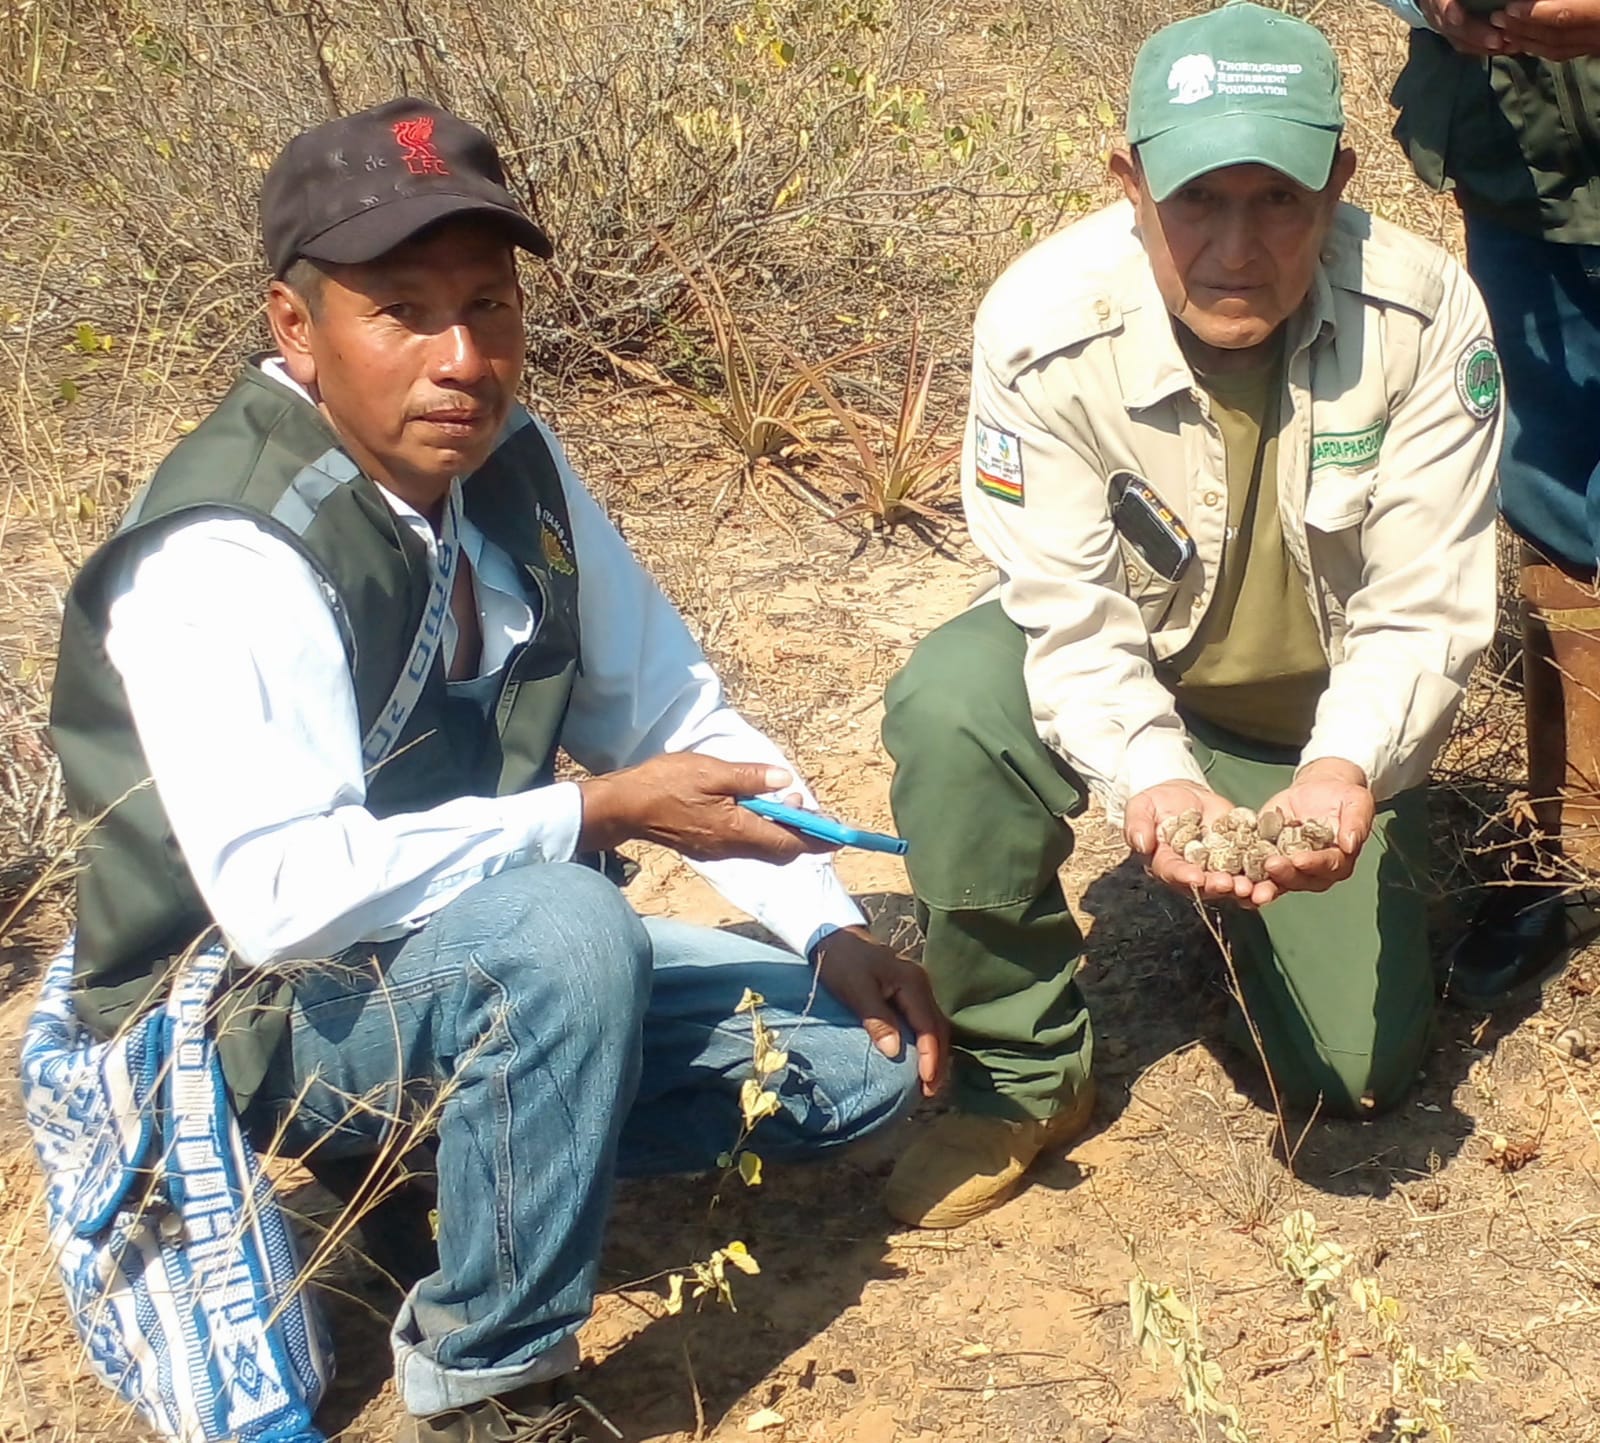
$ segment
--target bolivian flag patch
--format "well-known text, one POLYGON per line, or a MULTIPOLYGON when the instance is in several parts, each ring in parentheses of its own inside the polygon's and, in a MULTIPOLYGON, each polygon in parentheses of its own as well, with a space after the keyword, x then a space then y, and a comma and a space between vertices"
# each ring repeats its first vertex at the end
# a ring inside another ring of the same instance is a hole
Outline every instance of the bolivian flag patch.
POLYGON ((1019 506, 1024 504, 1024 480, 1020 440, 1018 436, 987 424, 981 420, 975 420, 975 467, 977 484, 980 490, 993 497, 1019 506))

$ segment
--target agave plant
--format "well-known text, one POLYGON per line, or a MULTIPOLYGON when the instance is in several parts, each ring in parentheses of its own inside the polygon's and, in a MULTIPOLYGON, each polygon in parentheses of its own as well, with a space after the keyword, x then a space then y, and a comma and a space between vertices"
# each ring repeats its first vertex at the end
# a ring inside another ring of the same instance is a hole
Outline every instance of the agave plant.
POLYGON ((940 520, 940 512, 930 504, 950 494, 954 480, 952 470, 961 448, 941 437, 938 426, 927 427, 926 418, 934 367, 930 358, 919 370, 921 317, 913 320, 899 408, 892 424, 866 417, 844 405, 816 368, 805 368, 806 379, 821 397, 852 449, 836 463, 862 493, 861 499, 835 514, 835 520, 864 513, 875 528, 889 528, 914 516, 940 520))
POLYGON ((749 476, 758 461, 776 457, 792 446, 809 444, 809 430, 829 415, 831 408, 816 408, 810 394, 818 379, 875 348, 871 343, 858 343, 812 364, 800 362, 780 350, 778 360, 755 348, 751 329, 730 303, 714 272, 704 263, 691 268, 663 237, 659 245, 681 270, 688 290, 711 336, 713 365, 721 381, 720 393, 709 393, 663 378, 656 383, 694 406, 708 417, 741 456, 744 473, 749 476))

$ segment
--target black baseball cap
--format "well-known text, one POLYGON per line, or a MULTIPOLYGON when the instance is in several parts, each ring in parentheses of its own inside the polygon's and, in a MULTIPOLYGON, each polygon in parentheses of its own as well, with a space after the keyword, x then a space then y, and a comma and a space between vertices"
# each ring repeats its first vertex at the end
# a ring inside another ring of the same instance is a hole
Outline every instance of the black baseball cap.
POLYGON ((349 265, 374 260, 425 229, 451 217, 474 214, 501 220, 512 241, 546 260, 554 253, 548 235, 527 216, 508 188, 494 143, 479 129, 427 101, 406 97, 324 123, 291 139, 269 169, 259 199, 265 255, 274 274, 280 278, 299 257, 349 265))

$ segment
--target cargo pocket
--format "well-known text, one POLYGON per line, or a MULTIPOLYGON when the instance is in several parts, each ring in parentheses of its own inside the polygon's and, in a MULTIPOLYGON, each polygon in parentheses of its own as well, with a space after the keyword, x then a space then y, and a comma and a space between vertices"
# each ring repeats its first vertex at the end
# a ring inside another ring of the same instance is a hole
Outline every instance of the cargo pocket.
POLYGON ((1338 639, 1346 629, 1346 603, 1360 585, 1362 576, 1361 525, 1369 510, 1377 476, 1375 467, 1355 473, 1328 467, 1313 473, 1304 514, 1306 539, 1329 638, 1338 639))
POLYGON ((1331 535, 1359 526, 1367 513, 1377 478, 1375 467, 1359 471, 1346 471, 1336 467, 1327 467, 1313 471, 1303 518, 1307 528, 1331 535))

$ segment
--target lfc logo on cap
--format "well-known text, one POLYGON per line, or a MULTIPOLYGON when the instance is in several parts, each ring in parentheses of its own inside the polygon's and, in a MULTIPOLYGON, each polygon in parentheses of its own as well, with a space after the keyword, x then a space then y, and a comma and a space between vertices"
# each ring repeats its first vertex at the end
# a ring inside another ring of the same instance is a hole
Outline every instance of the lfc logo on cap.
POLYGON ((393 123, 392 130, 403 152, 403 161, 412 175, 449 175, 449 170, 433 145, 432 138, 435 123, 432 115, 414 118, 393 123))

